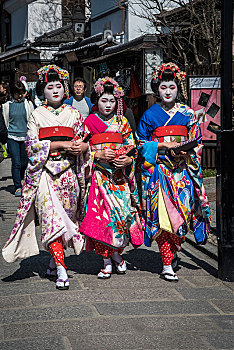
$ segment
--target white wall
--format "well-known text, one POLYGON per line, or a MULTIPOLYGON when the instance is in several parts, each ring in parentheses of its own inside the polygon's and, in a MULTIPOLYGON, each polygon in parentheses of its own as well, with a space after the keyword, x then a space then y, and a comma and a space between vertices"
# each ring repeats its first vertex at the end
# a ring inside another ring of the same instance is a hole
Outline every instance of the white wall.
POLYGON ((135 13, 141 15, 142 13, 142 6, 138 4, 136 4, 134 0, 129 0, 130 5, 129 7, 127 21, 128 19, 128 41, 132 40, 142 35, 147 34, 155 34, 155 29, 156 28, 152 27, 152 24, 149 20, 145 18, 141 18, 140 16, 136 15, 135 14, 135 13))
POLYGON ((61 0, 9 0, 4 3, 4 9, 10 13, 11 13, 11 33, 12 39, 11 46, 13 46, 21 44, 28 39, 32 41, 36 37, 41 35, 48 31, 56 29, 62 26, 62 11, 61 0))
POLYGON ((62 11, 61 0, 49 0, 51 1, 43 0, 38 0, 28 5, 28 39, 32 41, 36 37, 41 35, 48 31, 56 29, 62 26, 62 11))

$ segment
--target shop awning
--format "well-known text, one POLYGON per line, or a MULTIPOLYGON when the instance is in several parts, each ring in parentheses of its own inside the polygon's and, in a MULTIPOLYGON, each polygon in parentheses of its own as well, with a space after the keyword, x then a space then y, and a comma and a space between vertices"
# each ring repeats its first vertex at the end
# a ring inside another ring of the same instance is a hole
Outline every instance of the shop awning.
POLYGON ((127 54, 134 51, 135 52, 142 50, 140 49, 148 48, 152 48, 158 46, 158 37, 155 35, 144 35, 123 44, 119 44, 115 46, 105 48, 102 53, 102 55, 98 57, 94 57, 86 59, 81 60, 82 64, 87 65, 96 63, 100 63, 110 58, 121 54, 122 55, 127 54))
POLYGON ((36 55, 40 54, 40 51, 37 49, 30 47, 17 47, 19 48, 14 48, 7 51, 3 53, 0 53, 0 62, 2 63, 12 59, 16 57, 24 55, 30 53, 30 54, 34 54, 36 55))

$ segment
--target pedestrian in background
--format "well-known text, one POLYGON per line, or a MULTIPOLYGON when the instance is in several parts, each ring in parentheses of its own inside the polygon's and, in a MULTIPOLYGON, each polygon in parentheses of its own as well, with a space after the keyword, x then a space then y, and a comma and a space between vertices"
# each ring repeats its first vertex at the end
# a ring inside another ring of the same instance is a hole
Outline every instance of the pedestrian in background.
POLYGON ((12 96, 11 100, 2 105, 2 110, 5 123, 8 130, 7 146, 11 157, 12 165, 12 176, 15 188, 15 196, 21 196, 22 187, 21 180, 23 179, 25 171, 27 166, 28 160, 25 148, 25 143, 27 131, 27 122, 31 114, 34 109, 33 104, 24 98, 26 91, 24 86, 22 82, 17 81, 12 84, 10 91, 12 96))
POLYGON ((0 83, 0 162, 2 162, 7 156, 5 145, 7 141, 7 130, 3 116, 2 111, 2 104, 6 102, 7 100, 7 89, 6 82, 5 84, 2 80, 0 83))
POLYGON ((29 90, 29 86, 28 86, 26 77, 25 76, 21 76, 20 79, 20 80, 23 84, 25 88, 26 91, 24 97, 25 98, 30 102, 31 101, 35 109, 36 107, 37 109, 37 104, 36 106, 35 101, 33 97, 32 96, 32 89, 29 90))
POLYGON ((5 125, 4 119, 2 113, 2 109, 0 105, 0 162, 2 162, 4 160, 5 156, 5 152, 4 145, 7 141, 7 129, 5 125))
POLYGON ((79 111, 83 119, 84 121, 90 113, 91 112, 92 104, 89 98, 85 96, 86 88, 86 81, 82 78, 75 78, 73 85, 74 96, 64 101, 64 105, 65 104, 71 105, 79 111))
POLYGON ((10 94, 9 83, 10 82, 6 81, 1 80, 0 83, 0 106, 2 106, 2 104, 6 103, 10 98, 10 94))

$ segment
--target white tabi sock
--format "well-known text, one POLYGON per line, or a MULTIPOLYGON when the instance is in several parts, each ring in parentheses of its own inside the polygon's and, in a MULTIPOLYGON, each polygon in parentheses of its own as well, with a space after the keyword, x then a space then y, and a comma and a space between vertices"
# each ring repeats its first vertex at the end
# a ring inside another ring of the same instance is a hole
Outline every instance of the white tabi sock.
POLYGON ((112 273, 112 265, 111 258, 107 258, 106 260, 105 258, 103 259, 104 263, 104 271, 110 273, 112 273))
POLYGON ((66 270, 62 265, 58 265, 57 267, 57 271, 58 279, 60 279, 64 280, 68 279, 68 278, 66 270))
POLYGON ((174 272, 171 265, 163 265, 163 267, 162 274, 169 273, 169 274, 173 274, 174 276, 174 272))

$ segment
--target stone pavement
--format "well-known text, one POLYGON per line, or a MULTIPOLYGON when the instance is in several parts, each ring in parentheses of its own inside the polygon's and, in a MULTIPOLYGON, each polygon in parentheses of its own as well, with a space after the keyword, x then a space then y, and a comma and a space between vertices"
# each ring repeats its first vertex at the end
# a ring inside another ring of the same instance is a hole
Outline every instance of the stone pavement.
MULTIPOLYGON (((50 257, 48 253, 42 250, 39 255, 9 265, 1 257, 0 302, 0 349, 5 350, 59 350, 120 349, 124 350, 205 349, 234 349, 234 283, 224 283, 217 278, 217 262, 196 249, 191 245, 185 242, 180 258, 179 283, 175 284, 166 282, 159 278, 161 266, 160 257, 155 244, 150 249, 143 246, 136 251, 129 247, 124 254, 128 267, 126 275, 121 276, 114 274, 108 281, 98 280, 96 276, 102 266, 101 258, 91 253, 84 252, 79 256, 74 256, 72 251, 66 252, 66 262, 70 278, 70 289, 66 291, 56 291, 55 282, 47 280, 44 275, 50 257)), ((0 219, 0 242, 1 248, 7 239, 14 222, 18 200, 12 195, 13 188, 10 176, 10 160, 6 159, 0 166, 0 208, 2 215, 0 219)))

